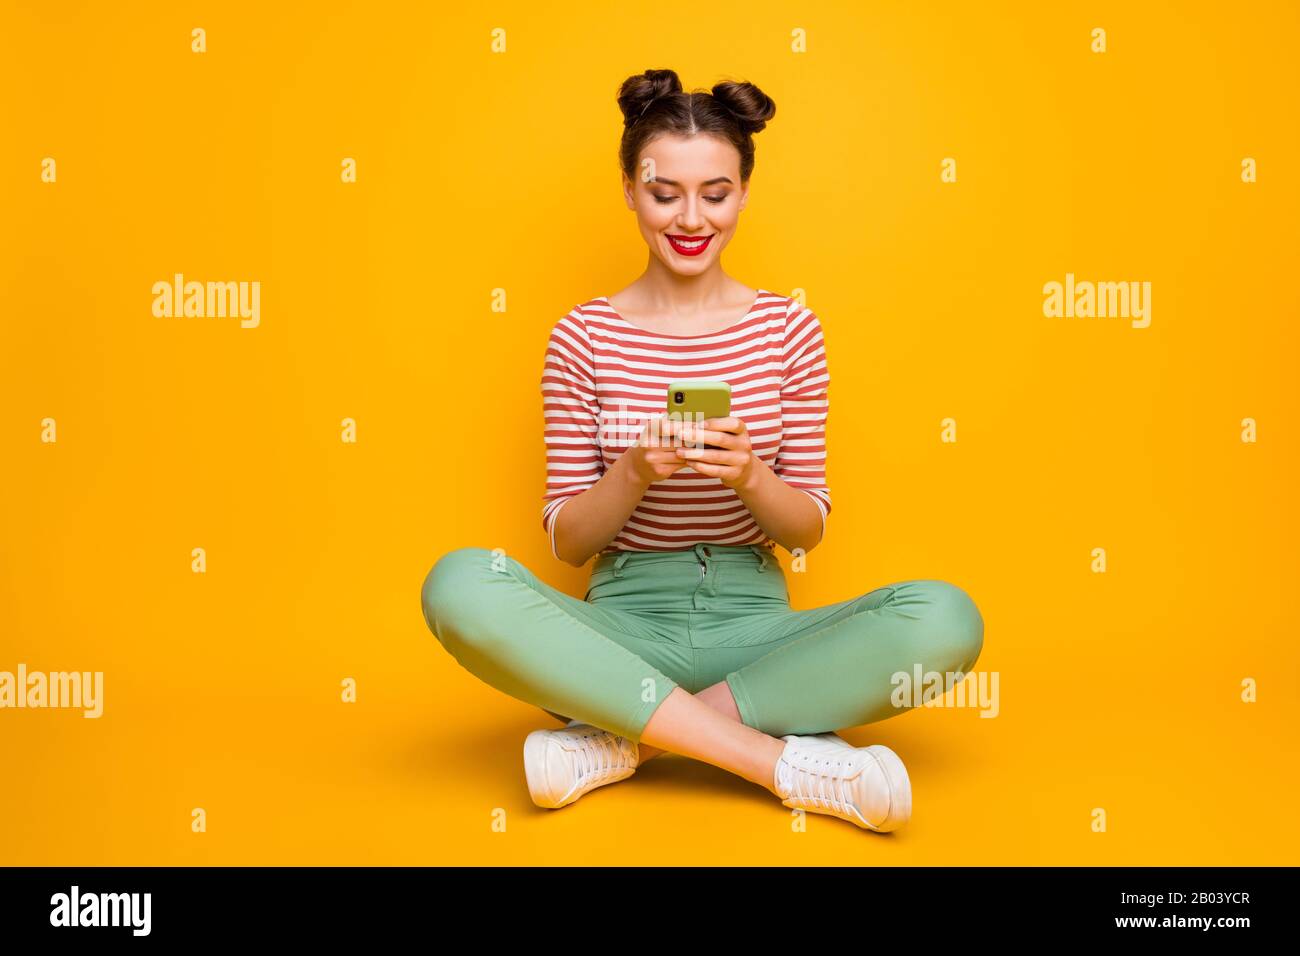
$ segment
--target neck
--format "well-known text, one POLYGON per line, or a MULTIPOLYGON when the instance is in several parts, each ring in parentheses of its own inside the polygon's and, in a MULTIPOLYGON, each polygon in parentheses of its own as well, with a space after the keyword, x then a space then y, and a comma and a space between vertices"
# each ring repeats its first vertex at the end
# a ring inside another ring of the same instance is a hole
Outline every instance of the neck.
POLYGON ((690 314, 709 307, 725 306, 734 295, 735 280, 725 274, 717 260, 708 270, 697 275, 683 276, 671 270, 657 257, 651 253, 644 273, 634 283, 638 290, 638 294, 646 309, 665 314, 690 314))

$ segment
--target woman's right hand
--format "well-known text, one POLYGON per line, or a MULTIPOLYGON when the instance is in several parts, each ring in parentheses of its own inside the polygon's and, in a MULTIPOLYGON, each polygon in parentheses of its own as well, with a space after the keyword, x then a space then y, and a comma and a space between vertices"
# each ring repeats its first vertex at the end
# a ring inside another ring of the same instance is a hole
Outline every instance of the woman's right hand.
POLYGON ((636 444, 628 447, 620 457, 628 459, 628 466, 644 486, 667 478, 680 469, 689 465, 690 461, 677 455, 676 449, 683 444, 677 433, 683 423, 662 414, 647 421, 636 444))

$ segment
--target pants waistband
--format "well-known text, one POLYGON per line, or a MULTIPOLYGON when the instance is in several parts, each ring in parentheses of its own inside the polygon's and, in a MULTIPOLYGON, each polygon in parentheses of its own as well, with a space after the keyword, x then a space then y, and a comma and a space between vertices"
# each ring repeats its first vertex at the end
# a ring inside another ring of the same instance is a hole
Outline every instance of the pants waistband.
POLYGON ((654 564, 664 562, 689 562, 707 564, 711 562, 736 562, 757 563, 759 571, 764 571, 777 560, 771 549, 758 544, 742 545, 726 545, 699 543, 690 548, 670 551, 624 551, 599 555, 593 566, 593 572, 612 569, 615 577, 621 576, 624 566, 630 562, 638 564, 654 564))

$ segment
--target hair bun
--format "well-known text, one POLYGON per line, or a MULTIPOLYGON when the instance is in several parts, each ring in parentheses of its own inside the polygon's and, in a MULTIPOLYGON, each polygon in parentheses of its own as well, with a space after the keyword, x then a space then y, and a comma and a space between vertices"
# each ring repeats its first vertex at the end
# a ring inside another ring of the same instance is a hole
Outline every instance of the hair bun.
POLYGON ((617 99, 624 116, 625 127, 637 121, 655 100, 682 91, 683 87, 676 72, 670 69, 650 69, 641 74, 630 76, 622 84, 617 99))
POLYGON ((774 117, 776 109, 774 101, 753 84, 746 81, 723 81, 712 87, 712 95, 736 116, 747 133, 754 134, 764 129, 767 122, 774 117))

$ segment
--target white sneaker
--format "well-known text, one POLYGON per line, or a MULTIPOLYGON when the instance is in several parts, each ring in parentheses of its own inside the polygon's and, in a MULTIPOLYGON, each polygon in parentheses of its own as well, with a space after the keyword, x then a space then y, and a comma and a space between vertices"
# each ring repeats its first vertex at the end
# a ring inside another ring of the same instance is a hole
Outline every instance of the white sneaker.
POLYGON ((559 808, 574 802, 592 789, 626 779, 634 773, 639 759, 639 750, 634 742, 605 730, 575 720, 561 730, 540 730, 530 733, 524 742, 524 761, 526 778, 533 803, 545 808, 559 808))
POLYGON ((893 751, 881 744, 856 749, 834 735, 810 736, 785 735, 786 746, 775 767, 774 784, 785 806, 837 816, 864 828, 882 832, 894 831, 908 821, 911 814, 911 791, 909 778, 901 761, 893 751))

